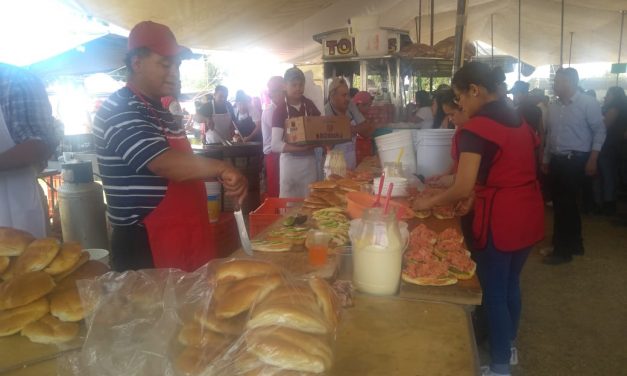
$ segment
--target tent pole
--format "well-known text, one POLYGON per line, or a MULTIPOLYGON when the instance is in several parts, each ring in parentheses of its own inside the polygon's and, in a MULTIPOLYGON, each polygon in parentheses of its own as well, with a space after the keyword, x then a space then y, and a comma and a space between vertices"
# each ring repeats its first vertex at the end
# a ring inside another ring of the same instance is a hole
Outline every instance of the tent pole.
POLYGON ((518 81, 522 80, 521 79, 521 6, 522 0, 518 0, 518 81))
POLYGON ((569 59, 568 63, 569 67, 571 66, 572 52, 573 40, 574 32, 570 32, 570 38, 569 55, 569 59))
POLYGON ((419 5, 418 22, 417 39, 417 43, 421 43, 421 39, 422 21, 422 0, 419 0, 419 5))
POLYGON ((453 67, 453 73, 459 70, 459 69, 463 64, 463 57, 464 37, 466 18, 466 10, 467 0, 458 0, 457 3, 456 31, 455 34, 455 45, 453 67))
POLYGON ((560 44, 560 67, 564 66, 563 65, 563 43, 564 23, 565 4, 565 0, 561 0, 561 23, 560 44))
MULTIPOLYGON (((619 44, 618 55, 618 59, 617 63, 620 64, 621 60, 622 48, 623 38, 624 24, 625 14, 625 10, 621 10, 621 24, 620 31, 619 44)), ((617 73, 616 76, 616 86, 618 86, 619 80, 619 73, 617 73)))
MULTIPOLYGON (((434 6, 435 0, 431 0, 430 7, 430 37, 430 46, 433 47, 434 43, 434 6)), ((433 73, 430 73, 430 92, 433 92, 433 73)))
POLYGON ((491 14, 491 24, 490 28, 491 34, 491 68, 495 67, 494 66, 494 14, 491 14))

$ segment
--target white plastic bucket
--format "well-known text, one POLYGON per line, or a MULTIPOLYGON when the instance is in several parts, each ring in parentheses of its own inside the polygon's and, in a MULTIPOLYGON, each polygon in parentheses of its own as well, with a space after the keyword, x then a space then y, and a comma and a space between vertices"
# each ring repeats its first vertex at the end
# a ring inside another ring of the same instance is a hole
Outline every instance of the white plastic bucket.
MULTIPOLYGON (((382 189, 382 197, 387 196, 388 192, 389 184, 394 183, 392 191, 391 197, 404 197, 408 196, 407 188, 408 186, 408 179, 404 178, 392 177, 386 177, 384 180, 384 185, 382 189)), ((378 190, 380 181, 380 178, 375 178, 373 181, 373 194, 378 194, 378 190)))
POLYGON ((407 178, 411 178, 416 171, 416 167, 415 152, 413 142, 411 135, 411 131, 406 130, 376 137, 375 141, 382 166, 387 162, 396 162, 401 149, 403 149, 403 155, 400 162, 402 163, 404 176, 407 178))
POLYGON ((415 135, 414 144, 416 152, 416 163, 417 173, 427 177, 446 173, 452 165, 451 148, 452 140, 455 130, 439 129, 429 129, 427 130, 418 130, 415 135))

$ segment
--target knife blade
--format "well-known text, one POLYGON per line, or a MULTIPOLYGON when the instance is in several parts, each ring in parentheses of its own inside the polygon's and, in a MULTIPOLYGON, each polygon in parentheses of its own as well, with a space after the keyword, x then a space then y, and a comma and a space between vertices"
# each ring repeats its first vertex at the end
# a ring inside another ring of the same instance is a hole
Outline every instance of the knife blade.
POLYGON ((240 206, 237 211, 234 212, 234 216, 236 221, 239 233, 242 248, 247 255, 252 256, 253 254, 252 248, 250 240, 246 226, 244 221, 243 212, 240 206))

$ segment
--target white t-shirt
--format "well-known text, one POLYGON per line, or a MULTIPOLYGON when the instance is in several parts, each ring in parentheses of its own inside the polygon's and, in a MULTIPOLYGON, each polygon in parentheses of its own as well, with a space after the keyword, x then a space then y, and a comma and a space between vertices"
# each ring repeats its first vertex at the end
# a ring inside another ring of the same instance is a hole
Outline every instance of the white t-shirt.
POLYGON ((429 129, 433 128, 433 114, 431 108, 432 107, 422 107, 417 111, 416 115, 422 119, 422 121, 418 123, 418 126, 422 129, 429 129))
POLYGON ((261 125, 263 140, 263 151, 265 155, 270 154, 271 150, 272 130, 272 121, 274 110, 276 109, 276 105, 272 102, 267 109, 263 111, 261 118, 261 125))

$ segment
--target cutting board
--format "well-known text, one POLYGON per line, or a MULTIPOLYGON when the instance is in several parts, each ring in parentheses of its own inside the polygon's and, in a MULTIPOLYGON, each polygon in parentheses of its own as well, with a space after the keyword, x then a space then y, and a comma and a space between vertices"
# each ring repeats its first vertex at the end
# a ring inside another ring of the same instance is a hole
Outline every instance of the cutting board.
MULTIPOLYGON (((476 273, 471 279, 458 281, 458 283, 450 286, 420 286, 402 281, 399 295, 404 298, 426 300, 444 302, 466 305, 480 305, 482 298, 482 292, 476 273)), ((454 227, 461 233, 461 229, 458 218, 443 220, 433 217, 427 219, 411 221, 409 225, 410 229, 412 229, 422 222, 429 228, 437 232, 442 232, 445 228, 454 227)))

